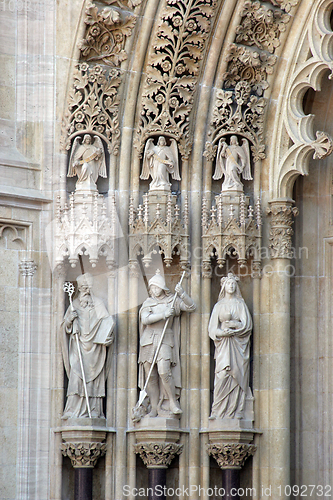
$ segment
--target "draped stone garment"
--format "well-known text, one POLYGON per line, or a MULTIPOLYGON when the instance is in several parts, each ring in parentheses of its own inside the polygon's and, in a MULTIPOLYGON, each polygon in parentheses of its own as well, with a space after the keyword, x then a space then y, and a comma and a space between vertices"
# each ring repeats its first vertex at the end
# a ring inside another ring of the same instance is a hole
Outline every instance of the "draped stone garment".
POLYGON ((242 418, 246 394, 249 383, 250 338, 252 327, 252 320, 244 299, 235 295, 231 298, 222 298, 214 307, 210 320, 208 329, 210 338, 214 341, 216 366, 215 365, 214 397, 211 416, 216 418, 222 418, 226 417, 231 418, 242 418), (224 321, 236 321, 240 321, 239 327, 233 329, 233 335, 219 338, 216 335, 218 331, 228 327, 224 321))
MULTIPOLYGON (((92 296, 93 302, 93 306, 82 307, 78 298, 73 301, 73 306, 78 315, 77 319, 71 324, 69 328, 66 328, 66 320, 71 311, 70 306, 65 315, 63 326, 64 335, 63 350, 64 363, 69 380, 67 394, 67 402, 64 414, 68 418, 87 416, 87 408, 86 404, 82 373, 76 340, 72 330, 75 326, 76 321, 80 333, 78 337, 86 381, 87 391, 91 406, 93 416, 98 417, 102 416, 102 398, 105 397, 106 361, 106 346, 97 342, 103 320, 109 319, 110 317, 101 299, 92 296)), ((110 326, 110 333, 114 327, 110 326)))

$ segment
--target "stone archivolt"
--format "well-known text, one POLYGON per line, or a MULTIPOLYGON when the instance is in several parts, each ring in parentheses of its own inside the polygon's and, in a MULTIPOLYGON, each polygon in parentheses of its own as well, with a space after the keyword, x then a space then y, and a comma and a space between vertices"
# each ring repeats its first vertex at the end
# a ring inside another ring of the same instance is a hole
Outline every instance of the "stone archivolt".
POLYGON ((192 143, 189 118, 192 108, 197 81, 200 70, 200 63, 211 28, 211 19, 214 15, 216 0, 167 0, 153 43, 153 49, 148 60, 147 76, 143 92, 142 106, 140 116, 140 122, 138 130, 137 147, 141 156, 147 138, 156 134, 165 133, 178 141, 179 149, 182 157, 187 158, 190 152, 192 143))
POLYGON ((247 459, 254 454, 257 448, 255 445, 247 444, 235 444, 209 444, 207 448, 208 454, 213 456, 217 462, 220 468, 225 469, 241 469, 247 459))
POLYGON ((140 454, 140 456, 147 468, 151 468, 156 469, 161 468, 163 469, 168 467, 171 463, 174 457, 181 454, 183 449, 183 445, 172 443, 160 443, 148 442, 146 443, 137 443, 134 447, 135 453, 140 454))

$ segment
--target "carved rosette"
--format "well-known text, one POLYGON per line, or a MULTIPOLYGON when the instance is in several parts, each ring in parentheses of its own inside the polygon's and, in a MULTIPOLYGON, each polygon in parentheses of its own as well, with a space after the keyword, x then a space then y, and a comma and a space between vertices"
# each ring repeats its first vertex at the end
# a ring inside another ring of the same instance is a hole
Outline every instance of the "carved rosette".
POLYGON ((180 455, 183 449, 183 445, 178 444, 174 443, 160 443, 149 442, 145 443, 137 443, 134 447, 135 453, 140 455, 140 456, 147 468, 156 469, 167 469, 176 455, 180 455))
POLYGON ((255 445, 249 444, 245 444, 231 443, 229 444, 209 444, 207 448, 208 454, 213 456, 221 469, 241 469, 247 459, 254 454, 257 448, 255 445))
POLYGON ((293 257, 292 246, 292 239, 293 231, 292 227, 293 223, 293 217, 297 216, 299 212, 297 208, 290 205, 292 204, 272 204, 267 210, 267 215, 271 215, 271 224, 269 240, 269 246, 271 254, 271 258, 283 258, 290 259, 293 257))
POLYGON ((36 271, 38 266, 37 265, 33 260, 22 260, 19 265, 19 270, 22 275, 23 276, 27 277, 28 276, 32 276, 34 275, 36 271))
POLYGON ((61 444, 61 449, 63 456, 69 457, 74 468, 93 468, 96 464, 99 457, 105 455, 106 451, 106 444, 104 443, 93 442, 91 443, 86 442, 82 443, 72 442, 66 442, 61 444))
POLYGON ((190 123, 189 116, 192 109, 198 76, 200 72, 200 65, 212 24, 211 20, 215 12, 216 0, 167 0, 157 30, 156 34, 148 60, 147 76, 143 92, 143 97, 138 131, 137 146, 140 156, 147 138, 153 135, 165 134, 177 140, 182 158, 188 158, 192 144, 192 138, 190 134, 190 123))

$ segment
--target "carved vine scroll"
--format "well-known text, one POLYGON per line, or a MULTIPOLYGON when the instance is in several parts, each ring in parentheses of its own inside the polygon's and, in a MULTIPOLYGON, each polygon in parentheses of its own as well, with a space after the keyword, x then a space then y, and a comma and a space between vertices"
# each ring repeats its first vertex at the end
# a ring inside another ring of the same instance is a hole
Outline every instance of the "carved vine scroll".
POLYGON ((167 0, 165 9, 162 14, 148 62, 148 74, 144 88, 137 142, 137 147, 141 156, 147 137, 158 134, 166 134, 177 140, 182 157, 187 158, 190 152, 192 142, 189 117, 192 109, 197 80, 200 69, 200 62, 203 57, 206 41, 211 29, 211 20, 214 14, 216 0, 167 0))
POLYGON ((137 18, 129 10, 141 4, 142 0, 129 0, 122 2, 118 0, 103 0, 104 7, 99 7, 88 1, 84 20, 86 27, 84 38, 79 42, 80 54, 80 61, 75 67, 73 77, 73 84, 68 96, 68 106, 64 116, 61 143, 63 149, 69 150, 73 140, 76 136, 85 133, 96 134, 106 141, 109 152, 117 156, 120 142, 119 119, 119 103, 118 90, 121 83, 122 74, 120 68, 122 62, 128 58, 125 49, 126 38, 130 36, 137 18))

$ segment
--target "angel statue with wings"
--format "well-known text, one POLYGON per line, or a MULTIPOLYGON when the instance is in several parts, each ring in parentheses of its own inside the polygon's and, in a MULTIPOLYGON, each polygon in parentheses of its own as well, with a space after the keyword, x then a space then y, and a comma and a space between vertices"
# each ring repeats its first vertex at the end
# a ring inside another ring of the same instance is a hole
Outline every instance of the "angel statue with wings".
POLYGON ((171 174, 172 178, 179 181, 181 180, 179 172, 178 155, 178 150, 176 141, 173 139, 170 140, 170 146, 167 146, 165 137, 161 135, 158 139, 157 145, 155 146, 152 138, 148 139, 145 147, 142 171, 140 179, 145 180, 152 176, 152 181, 149 187, 150 190, 158 190, 169 191, 171 186, 169 179, 169 174, 171 174))
POLYGON ((76 191, 91 191, 96 192, 97 188, 96 183, 99 176, 106 178, 107 176, 105 158, 103 146, 101 139, 97 136, 94 136, 94 142, 89 134, 85 134, 81 144, 79 136, 75 139, 69 163, 68 177, 73 177, 77 175, 78 179, 76 185, 76 191))
POLYGON ((247 139, 242 139, 242 146, 239 145, 237 136, 233 135, 230 139, 230 146, 226 142, 224 137, 220 139, 218 148, 215 172, 213 178, 215 180, 220 180, 224 174, 224 179, 221 192, 231 190, 243 191, 243 185, 240 179, 240 174, 244 180, 252 180, 250 160, 249 143, 247 139))

